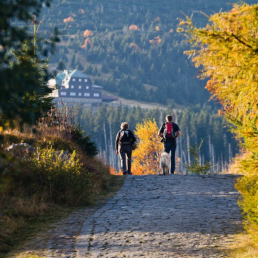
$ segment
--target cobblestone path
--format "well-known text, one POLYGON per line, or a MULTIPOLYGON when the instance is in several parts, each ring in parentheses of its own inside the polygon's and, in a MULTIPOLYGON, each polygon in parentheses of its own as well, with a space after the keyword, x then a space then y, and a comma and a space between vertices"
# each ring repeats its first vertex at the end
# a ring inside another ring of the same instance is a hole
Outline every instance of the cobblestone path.
POLYGON ((115 197, 85 221, 75 246, 77 258, 86 257, 158 257, 171 257, 175 258, 198 257, 229 257, 222 251, 224 247, 232 241, 235 233, 241 229, 241 215, 236 202, 238 194, 233 185, 235 177, 231 175, 199 176, 170 175, 166 176, 152 175, 154 176, 128 176, 122 188, 115 197))
POLYGON ((32 243, 25 247, 22 253, 16 257, 32 257, 36 254, 41 257, 57 258, 62 257, 71 258, 96 257, 117 258, 122 257, 135 258, 140 257, 155 258, 168 257, 176 258, 201 257, 205 258, 216 257, 228 257, 223 251, 234 239, 234 234, 242 229, 241 224, 241 214, 236 202, 239 195, 232 184, 236 177, 232 175, 194 176, 172 175, 165 176, 157 175, 149 176, 127 176, 122 187, 113 198, 100 208, 95 207, 84 210, 79 210, 73 213, 67 218, 54 225, 52 230, 36 238, 32 243))

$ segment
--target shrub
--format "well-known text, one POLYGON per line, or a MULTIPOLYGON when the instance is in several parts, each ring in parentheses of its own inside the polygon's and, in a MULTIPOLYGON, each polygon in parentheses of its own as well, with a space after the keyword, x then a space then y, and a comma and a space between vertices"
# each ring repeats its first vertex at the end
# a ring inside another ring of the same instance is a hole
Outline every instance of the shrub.
POLYGON ((36 194, 46 195, 48 202, 52 202, 60 204, 64 204, 75 205, 80 203, 84 204, 88 202, 89 196, 92 192, 102 190, 106 183, 109 175, 109 172, 101 162, 96 162, 96 159, 81 156, 81 161, 75 151, 73 153, 70 157, 65 156, 63 152, 59 153, 53 149, 47 149, 39 150, 33 155, 27 155, 19 161, 16 161, 16 165, 13 163, 7 175, 11 182, 8 192, 11 196, 17 194, 17 188, 19 188, 20 193, 25 196, 32 196, 36 194))

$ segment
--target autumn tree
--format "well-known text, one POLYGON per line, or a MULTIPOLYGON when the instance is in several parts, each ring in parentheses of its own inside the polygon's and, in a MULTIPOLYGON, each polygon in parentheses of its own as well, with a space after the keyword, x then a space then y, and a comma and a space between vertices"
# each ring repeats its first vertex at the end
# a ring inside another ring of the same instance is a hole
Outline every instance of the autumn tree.
POLYGON ((134 151, 133 156, 132 173, 138 175, 157 174, 159 170, 159 161, 163 146, 157 134, 158 132, 158 127, 155 120, 145 119, 142 123, 138 123, 136 126, 135 135, 137 139, 137 149, 134 151))
POLYGON ((248 225, 247 229, 257 238, 258 226, 258 213, 257 209, 258 199, 258 135, 258 100, 257 96, 258 88, 258 47, 257 43, 258 37, 258 5, 250 5, 243 3, 239 4, 235 4, 230 12, 220 12, 209 17, 209 22, 205 28, 195 28, 192 22, 192 19, 188 17, 180 22, 181 28, 178 30, 186 32, 194 49, 186 52, 192 59, 196 67, 202 67, 201 79, 209 78, 206 88, 211 92, 213 98, 219 101, 222 105, 221 112, 232 124, 232 130, 240 140, 244 148, 249 151, 250 155, 242 159, 240 166, 246 176, 239 180, 237 187, 240 191, 243 197, 240 203, 248 219, 248 225))

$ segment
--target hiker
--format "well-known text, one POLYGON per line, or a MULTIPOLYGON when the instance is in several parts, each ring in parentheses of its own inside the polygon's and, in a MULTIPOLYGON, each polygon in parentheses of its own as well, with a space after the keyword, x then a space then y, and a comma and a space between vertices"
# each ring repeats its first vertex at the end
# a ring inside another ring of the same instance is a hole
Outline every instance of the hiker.
POLYGON ((167 115, 166 117, 166 121, 160 128, 158 134, 158 136, 162 137, 161 143, 162 141, 164 144, 164 146, 163 151, 171 154, 171 164, 170 168, 171 174, 174 174, 175 170, 175 160, 176 142, 176 138, 180 136, 181 134, 180 129, 178 125, 172 122, 173 119, 171 115, 167 115))
POLYGON ((131 165, 132 149, 132 145, 135 143, 136 139, 132 132, 129 130, 129 126, 128 123, 124 122, 121 125, 121 129, 117 134, 115 144, 116 154, 120 155, 121 162, 121 166, 123 173, 123 175, 131 175, 131 165))

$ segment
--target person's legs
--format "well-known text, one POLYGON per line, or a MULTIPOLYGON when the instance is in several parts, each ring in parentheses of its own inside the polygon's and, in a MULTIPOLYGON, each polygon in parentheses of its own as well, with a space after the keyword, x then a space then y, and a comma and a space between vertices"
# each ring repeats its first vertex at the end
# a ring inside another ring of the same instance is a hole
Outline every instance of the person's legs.
POLYGON ((126 145, 125 147, 126 155, 127 171, 128 174, 131 174, 131 164, 132 150, 132 146, 130 145, 126 145))
POLYGON ((171 154, 171 174, 174 174, 175 170, 175 158, 176 146, 171 146, 171 150, 170 148, 171 154))
POLYGON ((119 152, 121 163, 121 168, 124 175, 128 174, 127 173, 126 164, 126 153, 124 149, 124 146, 119 146, 119 152))
POLYGON ((170 153, 168 152, 170 152, 171 144, 166 142, 164 142, 163 151, 164 152, 170 153))

